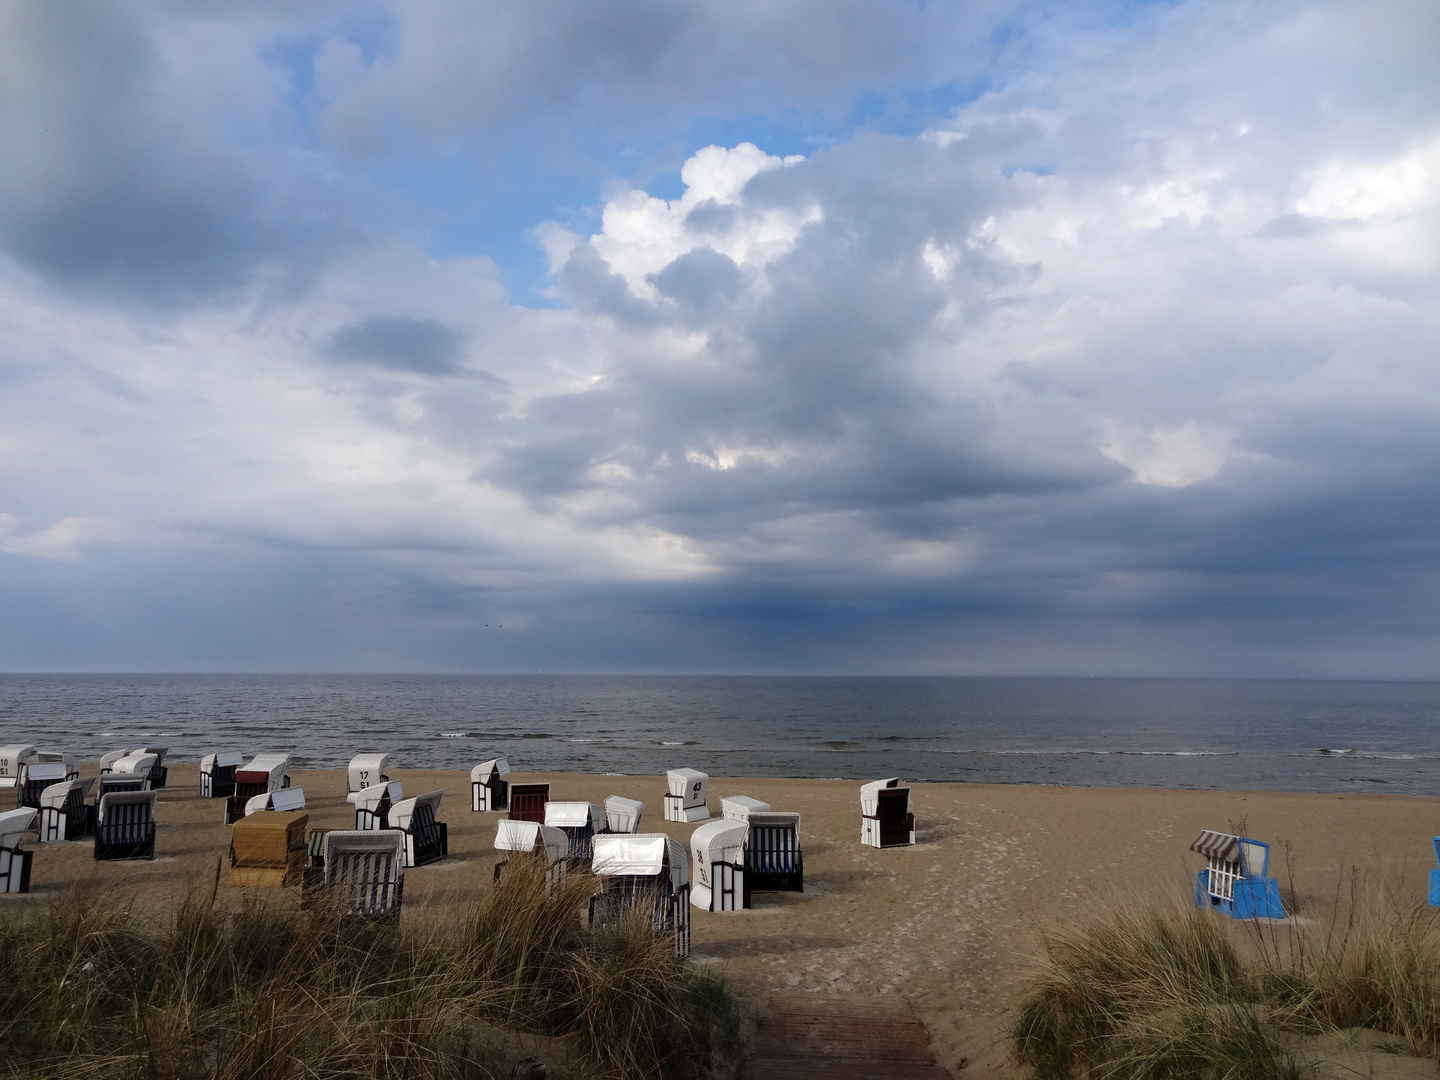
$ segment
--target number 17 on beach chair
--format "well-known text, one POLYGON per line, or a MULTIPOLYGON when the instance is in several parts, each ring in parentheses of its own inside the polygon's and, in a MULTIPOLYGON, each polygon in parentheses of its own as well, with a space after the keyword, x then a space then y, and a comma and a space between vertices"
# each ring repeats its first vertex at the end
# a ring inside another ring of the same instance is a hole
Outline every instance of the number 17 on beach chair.
POLYGON ((1221 911, 1236 919, 1259 918, 1283 919, 1285 915, 1276 880, 1268 875, 1269 844, 1254 839, 1205 830, 1189 848, 1207 858, 1207 867, 1198 872, 1195 887, 1195 905, 1221 911))

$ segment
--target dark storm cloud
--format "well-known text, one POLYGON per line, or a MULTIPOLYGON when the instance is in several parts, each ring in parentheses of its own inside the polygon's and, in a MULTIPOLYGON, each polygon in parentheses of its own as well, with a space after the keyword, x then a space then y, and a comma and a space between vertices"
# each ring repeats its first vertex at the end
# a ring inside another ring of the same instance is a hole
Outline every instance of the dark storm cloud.
MULTIPOLYGON (((270 262, 279 276, 298 281, 350 230, 343 201, 288 156, 229 136, 252 121, 243 115, 220 117, 192 107, 187 90, 202 96, 207 89, 194 71, 183 77, 203 84, 186 88, 174 70, 176 56, 164 57, 156 40, 165 29, 135 6, 15 3, 0 12, 0 141, 5 146, 5 165, 0 171, 0 246, 29 268, 56 283, 164 304, 207 299, 250 283, 259 268, 270 262)), ((231 55, 242 68, 243 51, 231 55)))
POLYGON ((332 334, 326 354, 336 360, 369 363, 392 369, 430 375, 454 375, 460 371, 460 362, 464 355, 466 338, 463 331, 435 320, 398 316, 376 316, 340 327, 332 334))

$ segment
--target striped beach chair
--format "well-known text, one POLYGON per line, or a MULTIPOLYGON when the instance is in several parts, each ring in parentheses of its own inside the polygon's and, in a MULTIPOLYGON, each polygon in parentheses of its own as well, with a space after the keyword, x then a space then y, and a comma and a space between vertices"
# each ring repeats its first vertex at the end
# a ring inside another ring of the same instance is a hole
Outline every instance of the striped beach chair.
POLYGON ((471 770, 472 812, 491 812, 507 809, 509 801, 509 786, 504 777, 509 774, 510 768, 506 759, 502 757, 480 763, 471 770))
POLYGON ((560 829, 568 838, 568 857, 577 862, 589 862, 591 855, 593 838, 605 830, 605 812, 596 804, 584 802, 568 802, 552 801, 547 803, 545 810, 545 825, 560 829))
POLYGON ((1207 866, 1197 873, 1194 896, 1196 906, 1224 912, 1236 919, 1261 918, 1283 919, 1285 915, 1276 880, 1268 875, 1269 845, 1265 842, 1206 829, 1189 848, 1207 859, 1207 866))
POLYGON ((78 773, 74 773, 64 761, 44 761, 34 760, 21 766, 19 778, 18 806, 37 810, 41 809, 41 798, 45 790, 54 785, 78 779, 78 773))
POLYGON ((436 819, 443 792, 436 790, 395 803, 390 809, 389 820, 392 829, 400 831, 404 838, 404 857, 406 867, 422 866, 445 859, 448 854, 448 826, 436 819))
POLYGON ((21 842, 33 823, 38 813, 35 808, 20 808, 0 814, 0 894, 29 893, 33 852, 21 849, 21 842))
POLYGON ((594 840, 591 869, 599 881, 600 889, 590 900, 588 918, 593 927, 612 923, 634 910, 644 912, 656 930, 671 937, 677 956, 688 956, 690 951, 690 886, 686 852, 678 842, 664 834, 605 835, 594 840))
POLYGON ((86 803, 86 798, 95 781, 93 777, 51 785, 42 792, 39 813, 39 842, 44 843, 66 840, 74 840, 92 836, 94 831, 96 807, 86 803))
POLYGON ((745 847, 749 827, 745 822, 722 818, 702 824, 692 834, 690 842, 694 880, 691 891, 691 903, 702 910, 715 912, 743 910, 750 907, 750 898, 745 871, 745 847))
POLYGON ((94 850, 94 859, 102 861, 140 859, 153 859, 155 855, 156 824, 154 818, 156 795, 154 791, 123 791, 106 793, 100 797, 96 816, 94 850))
POLYGON ((322 896, 337 913, 376 919, 398 919, 403 899, 406 839, 403 833, 394 829, 374 831, 333 830, 324 833, 322 896))
POLYGON ((393 806, 403 800, 403 790, 401 781, 387 781, 367 787, 347 797, 355 804, 355 829, 359 831, 374 831, 390 827, 389 815, 393 806))
POLYGON ((746 818, 749 830, 745 851, 746 888, 750 892, 803 892, 803 853, 800 843, 800 816, 797 812, 751 811, 746 818))

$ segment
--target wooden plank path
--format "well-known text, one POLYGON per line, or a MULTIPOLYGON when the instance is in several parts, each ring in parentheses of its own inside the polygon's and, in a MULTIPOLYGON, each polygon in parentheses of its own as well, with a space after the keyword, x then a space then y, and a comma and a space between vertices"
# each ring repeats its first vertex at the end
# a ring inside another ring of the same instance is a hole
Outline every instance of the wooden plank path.
POLYGON ((812 995, 773 999, 759 1025, 755 1053, 742 1069, 740 1080, 912 1080, 948 1080, 950 1074, 940 1066, 930 1048, 929 1035, 907 1002, 883 1003, 870 999, 836 998, 812 995))

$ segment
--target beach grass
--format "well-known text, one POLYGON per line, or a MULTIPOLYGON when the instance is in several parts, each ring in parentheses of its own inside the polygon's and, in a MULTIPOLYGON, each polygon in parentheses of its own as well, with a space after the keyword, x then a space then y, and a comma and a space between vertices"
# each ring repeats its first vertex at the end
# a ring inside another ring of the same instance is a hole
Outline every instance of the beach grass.
POLYGON ((465 921, 450 925, 365 923, 318 908, 303 911, 285 894, 249 902, 237 913, 223 913, 216 901, 216 886, 194 889, 163 923, 115 906, 113 895, 84 890, 0 921, 0 1048, 0 1074, 18 1078, 116 1077, 155 1080, 262 1080, 372 1078, 403 1080, 484 1080, 509 1077, 523 1046, 546 1045, 551 1077, 702 1078, 727 1065, 739 1050, 743 1017, 730 990, 717 976, 674 956, 672 943, 641 921, 592 932, 577 917, 594 883, 581 871, 547 890, 541 868, 518 857, 465 921))
POLYGON ((1417 1056, 1434 1056, 1440 1046, 1440 921, 1434 908, 1402 901, 1355 878, 1348 897, 1338 896, 1328 919, 1233 922, 1207 912, 1179 909, 1130 910, 1120 905, 1099 921, 1077 927, 1058 926, 1043 935, 1043 955, 1026 983, 1011 1030, 1015 1058, 1038 1080, 1165 1080, 1182 1077, 1291 1080, 1325 1065, 1314 1038, 1366 1032, 1391 1037, 1385 1046, 1417 1056))

